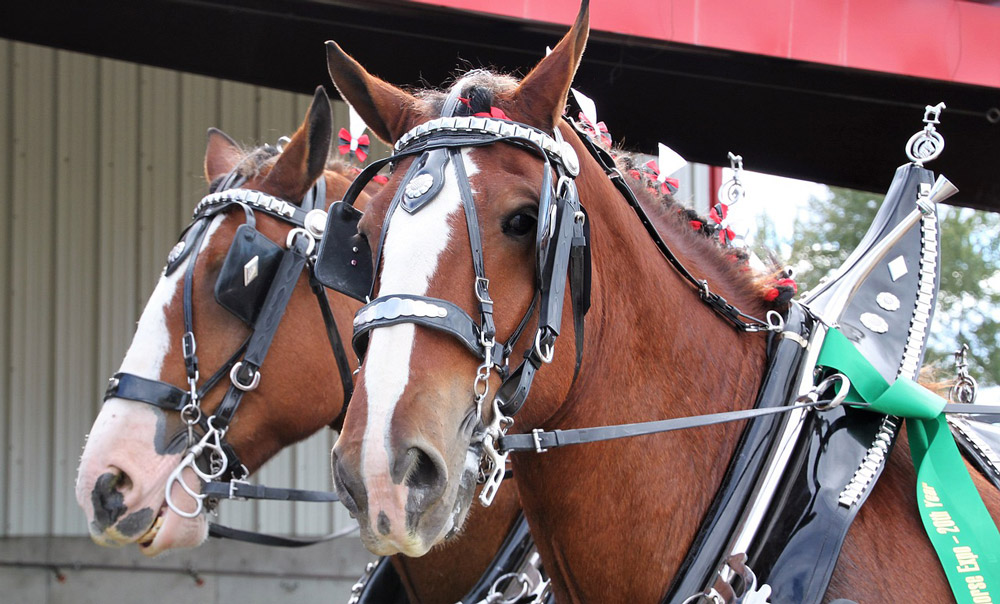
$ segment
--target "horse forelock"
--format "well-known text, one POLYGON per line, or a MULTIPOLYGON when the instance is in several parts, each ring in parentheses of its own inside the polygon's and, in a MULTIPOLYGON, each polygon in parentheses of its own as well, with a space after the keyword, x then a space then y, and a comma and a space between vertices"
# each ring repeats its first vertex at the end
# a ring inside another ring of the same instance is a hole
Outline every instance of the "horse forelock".
POLYGON ((428 119, 440 116, 447 96, 456 87, 460 87, 460 96, 470 99, 470 104, 460 106, 456 116, 468 115, 482 110, 489 111, 489 103, 500 97, 507 95, 517 87, 518 82, 516 78, 487 69, 474 69, 461 75, 445 90, 426 89, 415 92, 415 97, 422 102, 424 111, 428 113, 428 119), (472 97, 478 97, 479 102, 487 102, 486 108, 477 107, 472 97))

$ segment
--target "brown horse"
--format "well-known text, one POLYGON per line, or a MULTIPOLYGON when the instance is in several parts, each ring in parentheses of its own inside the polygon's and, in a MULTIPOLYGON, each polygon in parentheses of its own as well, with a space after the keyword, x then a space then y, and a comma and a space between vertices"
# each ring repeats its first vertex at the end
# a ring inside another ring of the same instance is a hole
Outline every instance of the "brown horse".
MULTIPOLYGON (((85 512, 95 543, 112 546, 136 544, 145 555, 153 556, 172 549, 196 547, 208 536, 205 514, 189 519, 173 513, 165 504, 166 478, 181 459, 185 428, 178 415, 144 403, 114 398, 107 400, 90 433, 79 468, 76 489, 78 502, 85 512)), ((344 403, 336 366, 316 300, 304 274, 297 284, 264 365, 259 388, 246 394, 226 438, 252 473, 277 452, 329 425, 340 414, 344 403)), ((320 176, 326 180, 327 203, 340 199, 354 177, 350 166, 327 163, 331 135, 330 108, 325 93, 319 90, 304 122, 280 154, 262 148, 247 152, 218 130, 210 129, 205 160, 205 178, 210 184, 237 168, 248 180, 242 187, 257 190, 285 200, 298 201, 320 176)), ((474 585, 499 547, 520 508, 512 491, 494 512, 478 514, 479 522, 470 523, 466 538, 423 559, 393 558, 393 562, 413 603, 453 603, 474 585)), ((215 301, 212 288, 237 227, 244 222, 243 212, 230 212, 217 216, 197 258, 193 276, 193 313, 201 367, 215 370, 243 343, 249 328, 215 301)), ((181 267, 159 282, 142 315, 121 369, 185 388, 185 369, 179 345, 183 333, 181 267)), ((327 295, 344 342, 349 342, 349 324, 358 304, 344 295, 327 295)), ((258 211, 256 227, 273 242, 285 242, 291 225, 258 211)), ((217 387, 203 403, 208 414, 219 404, 224 387, 217 387)), ((175 485, 174 501, 190 510, 190 499, 175 485)))
MULTIPOLYGON (((586 3, 571 31, 521 82, 481 71, 468 74, 445 93, 409 94, 371 75, 333 43, 327 43, 331 76, 341 93, 382 139, 394 141, 440 115, 446 102, 488 100, 472 114, 508 118, 568 141, 581 161, 575 182, 591 228, 592 280, 581 367, 575 372, 571 329, 567 330, 551 363, 540 369, 511 433, 641 422, 751 407, 761 381, 766 354, 763 335, 739 333, 702 303, 696 290, 668 264, 607 177, 560 116, 589 32, 586 3)), ((513 456, 514 477, 529 524, 560 602, 656 602, 665 594, 722 479, 739 434, 739 425, 730 424, 513 456)), ((449 332, 389 319, 373 329, 344 426, 333 452, 335 479, 341 497, 357 516, 365 545, 375 553, 421 555, 454 531, 472 503, 471 477, 479 467, 475 425, 478 412, 488 426, 493 411, 477 408, 471 386, 482 361, 449 332)), ((536 295, 535 231, 544 172, 538 153, 505 143, 466 147, 442 172, 445 182, 433 200, 417 211, 388 210, 414 160, 402 158, 385 189, 371 199, 360 227, 372 244, 385 238, 375 283, 377 294, 447 300, 475 318, 481 306, 473 286, 476 280, 459 178, 467 178, 474 200, 498 342, 511 336, 536 295)), ((952 597, 915 511, 915 477, 902 441, 883 477, 852 528, 827 595, 874 603, 897 599, 941 603, 952 597)), ((757 284, 673 215, 659 217, 659 228, 670 247, 692 273, 746 313, 761 318, 767 310, 757 284)), ((1000 499, 975 477, 994 518, 1000 518, 1000 499)), ((561 325, 572 325, 571 288, 566 288, 561 325)), ((509 358, 519 360, 532 341, 523 337, 509 358)), ((424 188, 407 185, 403 197, 420 197, 424 188)), ((494 372, 490 391, 500 383, 494 372)))

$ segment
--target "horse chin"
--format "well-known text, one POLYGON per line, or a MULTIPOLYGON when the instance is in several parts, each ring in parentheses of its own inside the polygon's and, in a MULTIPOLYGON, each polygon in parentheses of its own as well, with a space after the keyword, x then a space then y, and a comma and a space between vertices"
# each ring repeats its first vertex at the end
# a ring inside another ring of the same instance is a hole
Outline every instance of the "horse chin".
POLYGON ((177 514, 164 505, 160 510, 159 514, 147 532, 136 541, 142 554, 149 557, 155 557, 170 550, 195 548, 202 544, 208 538, 208 523, 205 514, 200 514, 193 518, 187 518, 177 514))

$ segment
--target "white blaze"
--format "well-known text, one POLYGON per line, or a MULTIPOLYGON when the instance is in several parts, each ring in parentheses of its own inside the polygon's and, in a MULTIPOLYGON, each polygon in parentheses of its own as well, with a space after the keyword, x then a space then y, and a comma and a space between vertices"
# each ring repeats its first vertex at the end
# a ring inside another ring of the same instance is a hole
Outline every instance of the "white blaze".
MULTIPOLYGON (((395 532, 405 526, 406 489, 393 488, 389 466, 390 430, 394 410, 408 383, 410 372, 410 362, 416 326, 410 322, 373 330, 365 362, 364 378, 367 395, 367 420, 362 447, 361 473, 365 478, 373 527, 378 512, 385 511, 395 532), (373 503, 379 498, 400 499, 386 509, 373 503)), ((450 161, 446 168, 444 186, 433 200, 413 214, 399 208, 394 212, 387 227, 379 292, 380 296, 395 294, 426 295, 441 254, 453 235, 449 221, 452 214, 463 211, 454 165, 450 161)), ((468 151, 462 151, 467 176, 472 177, 478 170, 468 157, 468 151)))
MULTIPOLYGON (((159 380, 163 364, 172 344, 180 345, 179 341, 172 342, 167 326, 166 311, 182 282, 186 268, 192 257, 190 254, 170 275, 162 275, 147 303, 138 323, 132 342, 124 358, 119 370, 152 380, 159 380)), ((116 440, 128 434, 130 442, 146 442, 152 451, 156 427, 156 415, 149 412, 153 407, 142 403, 113 397, 105 402, 91 430, 81 463, 81 472, 77 479, 82 479, 85 471, 90 469, 99 473, 104 471, 104 465, 94 468, 87 468, 88 461, 99 463, 104 460, 93 459, 97 452, 112 452, 116 455, 127 455, 116 440)), ((202 250, 207 246, 213 234, 225 217, 221 214, 213 219, 203 239, 202 250)), ((186 383, 173 385, 186 389, 186 383)))

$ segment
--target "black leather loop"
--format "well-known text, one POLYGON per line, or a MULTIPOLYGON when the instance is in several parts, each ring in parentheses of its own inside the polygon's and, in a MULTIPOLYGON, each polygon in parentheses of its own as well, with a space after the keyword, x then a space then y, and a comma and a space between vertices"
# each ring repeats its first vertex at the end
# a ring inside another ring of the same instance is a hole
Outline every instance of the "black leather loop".
POLYGON ((115 374, 110 380, 104 396, 105 401, 111 398, 119 398, 147 403, 166 410, 179 411, 191 401, 189 392, 167 383, 142 377, 129 373, 120 372, 115 374))

